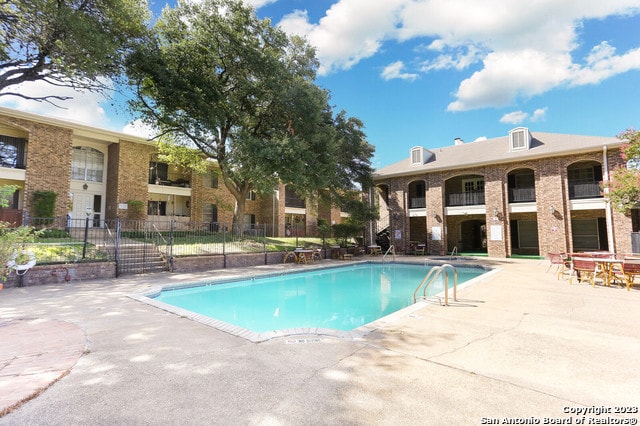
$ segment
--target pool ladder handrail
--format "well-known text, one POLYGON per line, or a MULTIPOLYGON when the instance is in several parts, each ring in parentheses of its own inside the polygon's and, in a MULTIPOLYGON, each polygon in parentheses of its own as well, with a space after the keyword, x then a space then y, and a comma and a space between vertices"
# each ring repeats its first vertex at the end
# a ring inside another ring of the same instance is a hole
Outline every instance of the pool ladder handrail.
POLYGON ((454 246, 454 247, 451 253, 450 252, 449 261, 451 261, 455 254, 459 253, 458 252, 457 246, 454 246))
POLYGON ((393 260, 395 261, 395 255, 396 257, 395 249, 394 245, 390 245, 390 246, 382 257, 382 261, 383 263, 387 255, 391 252, 393 256, 393 260))
POLYGON ((427 289, 443 271, 445 275, 445 306, 448 306, 448 289, 449 275, 446 269, 450 269, 454 272, 453 300, 457 302, 457 283, 458 277, 456 268, 450 264, 442 264, 444 265, 432 267, 425 277, 418 286, 414 292, 413 297, 414 304, 417 300, 416 295, 421 288, 423 288, 423 300, 427 299, 426 298, 426 293, 427 289))

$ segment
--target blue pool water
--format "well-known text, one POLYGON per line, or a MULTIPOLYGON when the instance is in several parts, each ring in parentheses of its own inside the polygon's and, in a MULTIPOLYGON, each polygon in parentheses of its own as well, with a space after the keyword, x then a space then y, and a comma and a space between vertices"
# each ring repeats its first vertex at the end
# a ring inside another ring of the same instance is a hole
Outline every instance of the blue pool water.
MULTIPOLYGON (((428 272, 429 266, 410 264, 377 264, 373 263, 324 269, 240 281, 178 289, 164 290, 156 296, 156 300, 257 332, 295 328, 326 328, 349 331, 413 304, 413 293, 428 272)), ((487 272, 480 268, 458 268, 458 285, 487 272)), ((443 273, 430 287, 429 296, 441 293, 444 289, 443 273)), ((453 286, 453 274, 449 274, 449 287, 453 286)))

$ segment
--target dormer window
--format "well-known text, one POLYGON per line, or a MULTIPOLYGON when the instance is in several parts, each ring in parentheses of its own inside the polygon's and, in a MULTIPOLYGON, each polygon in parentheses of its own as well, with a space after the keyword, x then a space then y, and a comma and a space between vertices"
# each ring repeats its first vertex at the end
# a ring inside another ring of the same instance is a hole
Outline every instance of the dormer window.
POLYGON ((410 154, 411 165, 413 166, 422 165, 428 162, 432 158, 433 154, 432 152, 422 147, 412 147, 410 154))
POLYGON ((523 127, 514 129, 509 132, 510 147, 510 151, 527 150, 529 149, 531 139, 531 135, 528 129, 523 127))

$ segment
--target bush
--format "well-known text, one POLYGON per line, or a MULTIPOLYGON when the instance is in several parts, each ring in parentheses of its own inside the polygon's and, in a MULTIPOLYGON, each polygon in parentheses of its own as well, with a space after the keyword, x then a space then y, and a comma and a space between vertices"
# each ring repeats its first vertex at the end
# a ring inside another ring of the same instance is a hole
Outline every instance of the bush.
POLYGON ((55 215, 55 205, 57 197, 57 193, 50 191, 34 191, 32 200, 33 204, 32 206, 33 210, 33 217, 37 218, 46 219, 45 222, 51 223, 55 215))
POLYGON ((332 226, 334 235, 335 238, 342 239, 341 245, 344 247, 347 245, 347 240, 361 235, 363 230, 362 226, 357 224, 351 223, 343 223, 341 224, 336 224, 332 226))
POLYGON ((130 200, 126 203, 128 204, 127 215, 127 219, 136 220, 142 220, 146 218, 145 206, 145 202, 138 200, 130 200))

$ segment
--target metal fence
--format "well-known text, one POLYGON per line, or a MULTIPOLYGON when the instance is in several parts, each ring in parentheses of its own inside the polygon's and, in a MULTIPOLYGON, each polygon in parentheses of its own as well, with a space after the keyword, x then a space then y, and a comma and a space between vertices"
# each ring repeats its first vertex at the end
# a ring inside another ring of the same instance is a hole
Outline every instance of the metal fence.
POLYGON ((288 250, 294 247, 322 247, 334 243, 323 236, 307 237, 302 226, 291 225, 286 228, 287 237, 274 237, 278 230, 267 224, 255 225, 239 224, 234 226, 223 223, 165 221, 138 221, 122 219, 110 220, 63 218, 28 218, 24 225, 37 229, 35 241, 23 247, 35 254, 38 264, 115 261, 118 273, 143 272, 170 268, 170 260, 177 256, 223 255, 241 253, 257 253, 288 250))

